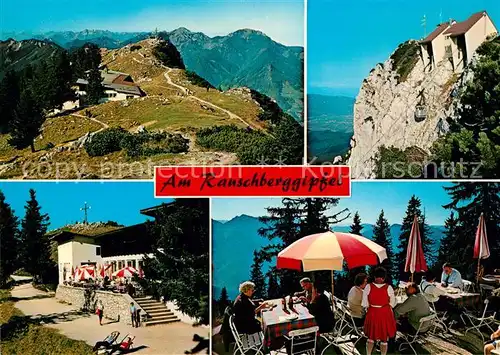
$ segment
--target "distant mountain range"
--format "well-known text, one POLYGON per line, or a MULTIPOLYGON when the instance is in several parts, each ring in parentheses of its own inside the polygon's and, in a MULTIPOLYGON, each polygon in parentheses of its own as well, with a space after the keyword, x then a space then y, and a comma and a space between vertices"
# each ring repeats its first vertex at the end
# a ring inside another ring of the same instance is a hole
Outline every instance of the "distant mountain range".
POLYGON ((338 96, 332 96, 313 94, 308 94, 308 152, 309 160, 316 157, 316 162, 332 161, 337 155, 343 155, 348 151, 350 144, 350 140, 353 134, 353 115, 355 99, 350 97, 338 96))
MULTIPOLYGON (((170 40, 179 50, 187 68, 206 79, 213 85, 224 89, 245 86, 256 90, 276 100, 281 108, 302 123, 303 117, 303 60, 304 52, 302 47, 288 47, 274 41, 263 33, 258 31, 246 29, 236 31, 226 36, 209 37, 199 32, 192 32, 183 27, 166 34, 170 40)), ((92 42, 103 48, 116 49, 146 38, 151 34, 143 32, 114 32, 102 30, 86 30, 78 32, 71 31, 49 32, 38 34, 27 32, 16 33, 3 31, 1 39, 13 38, 17 40, 30 39, 49 40, 64 48, 69 49, 79 47, 88 42, 92 42)))
MULTIPOLYGON (((214 297, 218 298, 222 287, 226 287, 230 298, 234 298, 238 293, 238 287, 241 282, 249 279, 250 275, 250 269, 253 262, 253 251, 257 250, 266 245, 270 244, 269 240, 260 236, 257 231, 261 228, 266 226, 255 217, 246 215, 240 215, 226 222, 216 221, 212 221, 213 245, 213 291, 214 297)), ((434 242, 433 249, 436 254, 439 249, 440 243, 445 227, 438 225, 431 225, 431 238, 434 242)), ((399 242, 398 238, 401 232, 401 224, 394 224, 390 227, 393 249, 396 250, 399 242)), ((363 224, 362 235, 371 239, 373 235, 374 224, 363 224)), ((333 225, 333 230, 341 232, 349 232, 350 226, 333 225)), ((268 270, 270 265, 264 265, 263 270, 264 273, 268 270)))

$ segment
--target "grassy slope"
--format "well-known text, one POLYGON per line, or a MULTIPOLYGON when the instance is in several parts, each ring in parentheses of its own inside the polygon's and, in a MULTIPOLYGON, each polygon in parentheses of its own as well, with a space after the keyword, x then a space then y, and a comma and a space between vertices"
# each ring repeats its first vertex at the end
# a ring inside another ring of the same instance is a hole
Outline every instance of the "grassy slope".
MULTIPOLYGON (((1 353, 6 355, 37 354, 49 354, 88 355, 93 354, 91 347, 83 341, 79 341, 68 338, 57 331, 57 330, 37 325, 30 325, 24 333, 16 335, 8 339, 2 338, 1 345, 1 353)), ((10 291, 1 289, 0 292, 0 325, 6 324, 10 321, 16 321, 24 315, 18 309, 14 307, 14 302, 8 300, 10 297, 10 291)))
MULTIPOLYGON (((225 113, 219 110, 203 108, 201 103, 192 98, 182 96, 180 90, 168 84, 164 76, 166 69, 150 64, 152 60, 151 48, 147 41, 141 41, 141 49, 131 52, 127 49, 109 52, 103 56, 103 62, 108 64, 109 69, 129 73, 135 81, 148 96, 138 99, 128 100, 128 106, 124 106, 122 102, 110 102, 89 108, 96 119, 111 126, 119 126, 129 130, 144 125, 151 129, 163 129, 175 131, 191 131, 191 129, 233 124, 239 127, 246 127, 240 120, 231 118, 225 113)), ((181 164, 210 164, 222 161, 228 164, 237 163, 234 154, 216 155, 192 145, 189 152, 185 154, 168 154, 155 156, 142 160, 142 169, 117 171, 121 168, 115 166, 113 176, 102 165, 111 162, 118 164, 131 163, 122 151, 102 157, 90 158, 85 151, 69 152, 57 152, 45 163, 44 175, 36 174, 41 157, 49 152, 45 148, 49 142, 56 146, 102 128, 100 124, 82 117, 64 116, 47 120, 43 127, 44 132, 35 142, 36 153, 31 153, 29 148, 18 151, 7 145, 7 135, 0 135, 0 162, 5 162, 17 156, 19 164, 10 170, 0 173, 0 178, 20 178, 26 170, 29 176, 40 178, 58 178, 56 164, 70 164, 72 173, 64 178, 80 178, 81 174, 111 177, 130 177, 143 178, 151 176, 146 163, 181 164)), ((174 82, 186 87, 198 97, 230 111, 255 125, 264 126, 258 119, 261 108, 251 99, 237 95, 229 95, 213 89, 208 92, 203 88, 190 84, 181 70, 174 70, 170 75, 174 82)), ((68 168, 63 166, 58 169, 64 172, 68 168)), ((83 115, 83 110, 77 114, 83 115)))

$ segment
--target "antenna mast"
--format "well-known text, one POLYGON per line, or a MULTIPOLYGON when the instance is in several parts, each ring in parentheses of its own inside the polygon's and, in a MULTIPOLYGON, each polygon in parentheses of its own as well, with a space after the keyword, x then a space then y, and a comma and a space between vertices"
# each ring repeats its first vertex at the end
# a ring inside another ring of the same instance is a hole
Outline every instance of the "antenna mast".
POLYGON ((422 25, 424 28, 424 38, 428 37, 427 36, 427 21, 425 13, 422 20, 422 25))
POLYGON ((84 220, 83 222, 86 226, 88 223, 88 211, 91 207, 87 205, 87 202, 85 202, 84 205, 84 207, 80 208, 81 212, 83 209, 84 213, 84 220))

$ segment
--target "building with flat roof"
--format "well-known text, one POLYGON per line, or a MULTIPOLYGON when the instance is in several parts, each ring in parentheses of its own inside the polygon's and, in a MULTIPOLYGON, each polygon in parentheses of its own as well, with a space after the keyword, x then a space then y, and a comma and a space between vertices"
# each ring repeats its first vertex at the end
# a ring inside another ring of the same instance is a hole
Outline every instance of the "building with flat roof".
MULTIPOLYGON (((147 225, 152 221, 146 222, 128 226, 117 226, 102 224, 95 231, 69 227, 57 230, 49 233, 51 240, 57 242, 59 279, 60 284, 69 279, 77 267, 85 265, 94 265, 111 266, 111 273, 129 265, 141 271, 143 264, 143 259, 145 255, 152 258, 154 250, 154 239, 147 225)), ((140 213, 155 219, 161 213, 168 213, 169 209, 175 208, 175 201, 170 203, 141 210, 140 213)))

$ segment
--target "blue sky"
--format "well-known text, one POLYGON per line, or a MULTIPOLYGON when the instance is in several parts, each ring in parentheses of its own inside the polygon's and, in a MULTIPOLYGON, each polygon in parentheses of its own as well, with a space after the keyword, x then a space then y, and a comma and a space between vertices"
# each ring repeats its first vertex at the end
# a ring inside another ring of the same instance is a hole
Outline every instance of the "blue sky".
MULTIPOLYGON (((341 199, 338 206, 334 208, 332 212, 339 211, 344 208, 348 208, 353 216, 340 224, 351 224, 354 213, 358 210, 363 223, 375 223, 382 208, 390 224, 401 223, 405 213, 408 201, 413 194, 420 198, 426 213, 427 223, 434 225, 442 225, 451 212, 441 207, 450 201, 443 187, 452 185, 450 183, 434 182, 375 182, 353 182, 351 198, 341 199)), ((281 199, 268 198, 234 199, 217 198, 212 200, 212 218, 218 220, 228 220, 238 215, 245 214, 258 217, 266 214, 266 207, 281 206, 281 199)))
POLYGON ((29 189, 33 188, 37 194, 37 199, 42 208, 42 212, 49 214, 51 224, 49 230, 55 229, 68 224, 83 220, 84 214, 80 209, 86 201, 91 208, 88 213, 89 222, 105 221, 112 220, 124 225, 131 225, 144 222, 148 218, 138 212, 142 209, 152 207, 172 199, 154 199, 153 183, 147 182, 108 182, 104 183, 94 182, 41 182, 37 183, 31 182, 0 182, 0 189, 6 197, 6 202, 10 204, 19 218, 23 218, 25 212, 24 207, 29 197, 29 189))
POLYGON ((420 24, 424 15, 427 19, 427 34, 432 31, 442 18, 443 22, 451 18, 461 22, 474 13, 485 9, 498 27, 500 23, 500 0, 456 0, 451 2, 443 0, 421 0, 417 1, 401 0, 366 0, 350 1, 328 0, 309 0, 308 5, 308 30, 307 34, 308 60, 308 93, 356 96, 362 81, 377 63, 384 62, 399 44, 409 39, 421 39, 424 35, 424 27, 420 24))
POLYGON ((194 31, 200 31, 210 36, 224 35, 242 28, 261 30, 275 40, 287 45, 303 45, 304 33, 304 5, 302 0, 143 0, 129 0, 111 1, 95 0, 79 1, 57 0, 22 0, 18 1, 0 1, 0 21, 3 31, 34 31, 104 29, 115 31, 151 31, 157 28, 161 30, 172 30, 182 26, 194 31))

